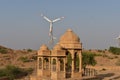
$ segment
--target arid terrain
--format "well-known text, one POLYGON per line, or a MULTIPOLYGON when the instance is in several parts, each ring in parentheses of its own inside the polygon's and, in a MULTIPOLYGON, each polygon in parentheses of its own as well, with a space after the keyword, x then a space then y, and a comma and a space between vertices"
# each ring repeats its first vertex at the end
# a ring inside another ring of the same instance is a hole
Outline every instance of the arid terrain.
POLYGON ((100 77, 100 80, 120 80, 120 55, 115 55, 112 53, 111 53, 107 50, 90 50, 90 52, 93 52, 98 55, 95 57, 95 59, 97 62, 98 63, 94 66, 88 66, 88 68, 93 68, 97 70, 97 77, 100 77))
MULTIPOLYGON (((111 53, 107 50, 86 50, 94 53, 98 56, 95 56, 95 61, 96 59, 97 63, 95 66, 86 66, 89 68, 93 68, 97 70, 97 74, 100 78, 101 77, 102 80, 120 80, 120 55, 115 55, 111 53)), ((5 52, 4 53, 0 53, 0 68, 4 68, 7 65, 13 65, 17 66, 21 68, 33 68, 34 70, 33 74, 37 73, 36 72, 36 64, 37 50, 27 49, 19 50, 15 50, 1 46, 0 45, 0 49, 5 49, 1 51, 5 52)))
POLYGON ((3 49, 3 52, 6 52, 4 53, 0 53, 0 68, 3 68, 8 65, 12 65, 22 68, 31 68, 35 69, 36 65, 35 67, 36 63, 37 55, 36 57, 37 51, 36 50, 28 49, 19 50, 15 50, 1 46, 0 45, 0 49, 3 49))

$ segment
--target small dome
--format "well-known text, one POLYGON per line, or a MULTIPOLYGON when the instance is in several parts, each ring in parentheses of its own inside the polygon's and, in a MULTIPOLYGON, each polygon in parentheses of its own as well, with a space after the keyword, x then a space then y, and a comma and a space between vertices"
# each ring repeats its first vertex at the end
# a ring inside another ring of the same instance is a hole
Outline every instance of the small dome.
POLYGON ((40 50, 48 50, 48 48, 44 43, 40 48, 40 50))
POLYGON ((54 50, 61 50, 63 48, 58 44, 57 44, 54 46, 54 50))
POLYGON ((60 40, 60 44, 63 43, 76 43, 80 42, 80 40, 78 36, 70 29, 69 29, 61 36, 60 40))

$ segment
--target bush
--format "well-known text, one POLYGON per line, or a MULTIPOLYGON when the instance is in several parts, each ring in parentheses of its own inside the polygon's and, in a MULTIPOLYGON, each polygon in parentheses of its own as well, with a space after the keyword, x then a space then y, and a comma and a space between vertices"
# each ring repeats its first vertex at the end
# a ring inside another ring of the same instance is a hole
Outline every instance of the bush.
POLYGON ((98 54, 93 53, 95 57, 96 56, 102 56, 102 54, 100 53, 96 53, 98 54))
POLYGON ((31 49, 26 50, 29 52, 30 52, 34 51, 31 49))
POLYGON ((26 68, 26 72, 29 74, 32 74, 33 70, 33 68, 29 68, 27 70, 26 68))
POLYGON ((82 55, 82 63, 83 67, 86 67, 86 65, 92 65, 92 66, 96 65, 97 62, 96 61, 94 57, 95 57, 95 54, 90 52, 83 52, 82 55))
POLYGON ((111 47, 110 46, 109 51, 113 53, 113 54, 120 55, 120 48, 115 47, 111 47))
POLYGON ((33 61, 34 60, 37 60, 37 56, 32 56, 33 61))
POLYGON ((7 66, 5 67, 7 68, 0 69, 0 77, 5 77, 9 79, 10 80, 14 80, 16 78, 25 76, 32 73, 33 69, 32 68, 24 69, 19 68, 15 66, 9 65, 7 66))
POLYGON ((28 57, 20 57, 19 60, 21 60, 23 62, 30 62, 30 58, 29 60, 28 57))
POLYGON ((99 53, 100 51, 100 53, 104 51, 102 50, 98 50, 99 53))
POLYGON ((0 53, 5 54, 8 52, 6 48, 0 48, 0 53))

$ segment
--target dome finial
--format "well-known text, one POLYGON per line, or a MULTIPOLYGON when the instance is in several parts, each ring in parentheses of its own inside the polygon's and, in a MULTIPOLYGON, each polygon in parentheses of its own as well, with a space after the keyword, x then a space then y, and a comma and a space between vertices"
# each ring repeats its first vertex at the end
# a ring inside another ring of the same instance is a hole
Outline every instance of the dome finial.
POLYGON ((54 47, 54 50, 61 50, 62 48, 58 42, 54 47))
POLYGON ((71 29, 66 30, 70 32, 73 30, 71 29))
POLYGON ((62 43, 68 43, 66 44, 71 43, 69 44, 74 43, 79 43, 80 41, 79 37, 70 29, 68 29, 60 38, 60 43, 59 41, 60 45, 62 43))
POLYGON ((40 50, 48 50, 48 48, 44 43, 40 48, 40 50))

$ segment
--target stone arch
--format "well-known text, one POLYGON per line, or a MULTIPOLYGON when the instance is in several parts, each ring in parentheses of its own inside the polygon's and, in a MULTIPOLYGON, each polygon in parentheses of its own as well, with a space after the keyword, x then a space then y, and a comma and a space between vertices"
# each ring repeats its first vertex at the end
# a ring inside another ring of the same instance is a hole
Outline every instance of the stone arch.
POLYGON ((39 69, 42 69, 42 60, 43 59, 39 58, 39 69))
POLYGON ((44 70, 48 70, 49 68, 49 60, 46 56, 43 61, 43 66, 44 70))
POLYGON ((67 72, 71 72, 72 59, 72 56, 70 52, 68 50, 66 53, 66 62, 67 60, 66 65, 66 70, 67 72))
POLYGON ((60 63, 60 66, 59 64, 60 68, 60 71, 64 71, 64 66, 65 68, 64 64, 64 60, 61 58, 59 59, 60 63))
POLYGON ((56 71, 56 59, 53 59, 52 62, 52 71, 56 71))
POLYGON ((80 63, 79 55, 76 51, 74 54, 74 68, 75 72, 79 72, 79 61, 80 63))

